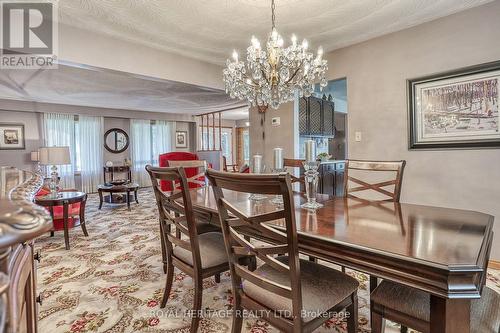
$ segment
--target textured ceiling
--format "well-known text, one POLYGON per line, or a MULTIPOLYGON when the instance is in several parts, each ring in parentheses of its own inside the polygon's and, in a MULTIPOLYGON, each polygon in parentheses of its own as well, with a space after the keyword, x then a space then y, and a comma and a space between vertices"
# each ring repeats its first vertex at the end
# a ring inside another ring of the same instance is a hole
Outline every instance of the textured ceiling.
MULTIPOLYGON (((241 51, 248 47, 251 35, 255 34, 260 39, 266 38, 270 28, 270 0, 60 0, 61 22, 112 36, 214 63, 222 64, 235 48, 241 51)), ((288 38, 293 32, 300 38, 307 38, 313 47, 321 45, 328 51, 396 31, 486 3, 492 0, 276 0, 277 14, 277 29, 288 38)))
POLYGON ((116 71, 102 70, 87 67, 60 65, 58 69, 40 70, 13 70, 1 69, 0 74, 0 98, 61 104, 146 111, 188 114, 198 114, 228 109, 239 108, 228 114, 226 118, 239 119, 246 119, 244 112, 248 112, 248 108, 245 103, 230 98, 224 91, 172 81, 153 79, 116 71))

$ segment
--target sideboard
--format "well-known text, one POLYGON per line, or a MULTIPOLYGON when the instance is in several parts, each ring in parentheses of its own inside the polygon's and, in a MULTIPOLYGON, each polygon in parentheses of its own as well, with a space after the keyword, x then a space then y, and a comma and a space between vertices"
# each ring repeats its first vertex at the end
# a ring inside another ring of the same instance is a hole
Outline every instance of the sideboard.
POLYGON ((40 253, 35 253, 34 246, 34 239, 44 233, 50 231, 52 225, 50 216, 46 210, 33 203, 33 196, 43 183, 43 179, 40 175, 10 167, 0 167, 0 332, 37 332, 37 302, 41 304, 41 297, 37 295, 36 286, 36 261, 40 261, 40 253))

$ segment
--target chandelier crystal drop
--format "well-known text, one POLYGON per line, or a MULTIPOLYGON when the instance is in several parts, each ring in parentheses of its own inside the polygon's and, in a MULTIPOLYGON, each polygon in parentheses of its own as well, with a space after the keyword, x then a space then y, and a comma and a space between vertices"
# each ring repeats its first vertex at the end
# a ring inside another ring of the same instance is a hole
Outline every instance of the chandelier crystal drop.
POLYGON ((294 34, 291 38, 291 45, 285 48, 283 39, 275 28, 275 7, 274 0, 272 0, 271 8, 272 12, 272 29, 264 48, 256 37, 252 36, 250 45, 247 49, 246 61, 240 60, 237 52, 233 51, 232 60, 228 59, 223 74, 226 92, 230 97, 248 101, 253 106, 269 105, 276 110, 280 104, 294 100, 296 90, 300 97, 309 97, 314 90, 314 85, 319 79, 321 89, 327 85, 325 75, 328 68, 327 61, 322 59, 323 50, 320 46, 315 57, 308 49, 308 43, 305 38, 300 44, 294 34))

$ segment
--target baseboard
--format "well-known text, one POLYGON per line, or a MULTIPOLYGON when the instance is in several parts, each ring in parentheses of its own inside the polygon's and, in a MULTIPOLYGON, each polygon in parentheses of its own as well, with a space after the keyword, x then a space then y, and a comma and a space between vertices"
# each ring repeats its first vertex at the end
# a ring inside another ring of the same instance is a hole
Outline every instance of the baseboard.
POLYGON ((500 270, 500 261, 492 260, 490 260, 489 263, 488 268, 498 270, 500 270))

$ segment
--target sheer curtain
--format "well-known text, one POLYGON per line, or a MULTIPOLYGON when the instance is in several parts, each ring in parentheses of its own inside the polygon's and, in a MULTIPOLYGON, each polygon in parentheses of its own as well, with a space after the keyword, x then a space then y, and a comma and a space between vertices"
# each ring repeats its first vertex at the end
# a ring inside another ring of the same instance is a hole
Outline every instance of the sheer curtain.
POLYGON ((145 166, 152 163, 151 159, 152 155, 152 147, 151 142, 152 138, 151 127, 151 120, 143 120, 131 119, 131 139, 132 151, 131 149, 133 180, 141 186, 150 186, 151 182, 149 176, 145 170, 145 166))
POLYGON ((175 122, 172 122, 160 120, 155 122, 153 126, 152 137, 152 164, 158 167, 159 163, 159 155, 165 153, 172 151, 172 135, 174 131, 175 126, 175 122))
POLYGON ((64 165, 58 166, 58 172, 61 179, 60 185, 64 188, 75 188, 74 177, 75 155, 75 124, 74 115, 68 114, 63 114, 43 113, 43 121, 44 139, 46 147, 57 146, 61 147, 66 146, 70 147, 71 165, 64 165))
POLYGON ((78 121, 78 129, 76 137, 76 148, 78 151, 79 167, 80 165, 82 187, 83 191, 88 193, 97 191, 97 185, 103 180, 103 125, 104 121, 103 117, 85 116, 80 114, 78 121))

